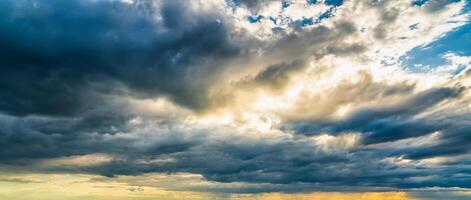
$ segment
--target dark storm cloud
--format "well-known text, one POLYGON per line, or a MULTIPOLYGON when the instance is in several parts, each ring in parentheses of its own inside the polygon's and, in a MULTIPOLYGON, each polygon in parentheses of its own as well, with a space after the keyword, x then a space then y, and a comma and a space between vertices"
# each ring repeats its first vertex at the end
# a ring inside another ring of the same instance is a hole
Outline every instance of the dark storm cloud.
POLYGON ((48 130, 61 130, 61 132, 68 129, 59 124, 65 124, 68 122, 60 120, 53 121, 46 119, 22 119, 6 116, 1 116, 0 138, 0 142, 3 148, 0 152, 1 163, 6 163, 20 159, 37 158, 48 158, 74 154, 81 154, 86 150, 81 148, 82 145, 88 146, 87 143, 89 137, 93 137, 92 135, 72 134, 54 134, 54 132, 48 132, 48 130), (69 145, 76 146, 74 149, 69 145), (42 128, 45 131, 41 131, 42 128))
MULTIPOLYGON (((436 132, 441 133, 433 144, 417 147, 402 147, 390 149, 380 148, 376 151, 366 148, 370 153, 385 157, 392 156, 403 156, 408 159, 418 160, 443 156, 447 157, 465 155, 469 153, 469 144, 471 144, 471 138, 469 135, 471 128, 470 118, 468 113, 458 114, 452 114, 441 111, 434 114, 422 115, 440 103, 445 103, 459 100, 466 89, 458 86, 447 88, 435 88, 424 91, 395 106, 390 107, 361 109, 342 120, 336 121, 323 120, 302 122, 297 123, 287 124, 285 128, 292 130, 298 134, 303 134, 307 135, 325 133, 336 135, 351 132, 358 132, 361 137, 360 141, 362 145, 370 145, 388 142, 394 142, 403 139, 416 138, 436 132)), ((457 183, 445 182, 440 183, 436 182, 430 182, 422 186, 425 187, 439 185, 445 187, 451 187, 459 185, 464 186, 461 182, 457 183)), ((416 183, 400 185, 400 187, 419 187, 416 183)), ((451 173, 445 171, 440 173, 444 174, 451 173)), ((456 165, 460 165, 457 161, 456 165)), ((452 168, 455 166, 448 166, 452 168)))
MULTIPOLYGON (((120 130, 129 130, 113 134, 99 134, 86 131, 70 133, 66 131, 75 124, 70 121, 45 119, 41 117, 33 117, 23 118, 2 116, 1 121, 5 126, 0 128, 0 139, 2 147, 0 151, 1 163, 13 166, 20 169, 26 167, 30 170, 59 172, 90 173, 113 177, 117 175, 139 175, 152 172, 172 173, 185 172, 201 174, 208 180, 227 183, 234 182, 244 182, 262 184, 276 184, 261 188, 251 187, 228 190, 232 192, 296 191, 292 186, 298 184, 307 191, 317 188, 320 184, 327 189, 349 187, 375 187, 412 188, 439 185, 445 187, 458 186, 465 187, 466 177, 452 176, 457 171, 469 173, 460 168, 461 163, 451 164, 445 170, 437 171, 433 168, 413 168, 383 161, 388 156, 412 155, 420 149, 371 149, 357 150, 342 149, 342 143, 337 147, 322 146, 315 144, 311 138, 302 136, 296 137, 269 137, 262 139, 255 139, 248 135, 235 134, 228 130, 216 131, 218 136, 214 137, 215 130, 196 128, 177 128, 182 125, 166 123, 161 126, 152 125, 152 129, 128 124, 120 130), (37 165, 37 161, 67 156, 94 154, 106 154, 115 157, 110 162, 89 166, 56 166, 46 167, 37 165), (419 182, 409 181, 410 178, 438 175, 437 180, 427 180, 419 182), (154 160, 164 160, 164 162, 154 162, 154 160)), ((440 147, 434 148, 437 152, 441 149, 452 149, 440 147)), ((216 187, 215 191, 225 191, 216 187)))
POLYGON ((85 110, 101 101, 101 93, 118 92, 119 86, 125 86, 133 96, 148 97, 164 95, 181 105, 196 109, 203 109, 207 103, 207 89, 210 77, 223 67, 221 61, 239 54, 239 48, 231 41, 223 24, 218 21, 218 15, 209 13, 194 13, 179 2, 166 2, 160 7, 153 6, 151 1, 141 1, 131 4, 114 1, 56 1, 52 0, 42 1, 20 1, 0 1, 0 46, 0 66, 2 70, 0 74, 0 110, 15 115, 40 114, 51 115, 70 115, 85 110), (161 22, 155 21, 157 12, 162 16, 161 22), (210 75, 202 79, 201 74, 210 75))
MULTIPOLYGON (((200 142, 199 134, 185 136, 181 134, 176 129, 174 134, 164 130, 156 131, 166 133, 165 135, 145 135, 141 137, 120 138, 119 134, 127 133, 133 129, 133 125, 128 123, 130 116, 120 114, 116 117, 109 116, 102 118, 98 115, 90 115, 93 120, 86 117, 75 119, 39 117, 35 116, 27 117, 17 117, 0 115, 0 121, 2 125, 0 128, 0 144, 3 148, 0 151, 0 163, 16 163, 28 166, 32 163, 28 160, 52 158, 68 156, 101 153, 120 155, 131 158, 138 155, 145 157, 184 151, 200 142), (143 142, 147 136, 148 142, 143 142), (150 138, 158 136, 157 139, 150 138), (85 128, 83 124, 88 124, 85 128)), ((114 107, 109 109, 111 110, 119 107, 114 107)))
MULTIPOLYGON (((118 175, 137 175, 149 172, 186 172, 202 174, 206 179, 222 182, 244 181, 254 183, 264 183, 287 184, 297 182, 304 182, 308 183, 332 181, 334 185, 342 185, 336 180, 343 175, 335 173, 346 162, 357 162, 350 159, 348 152, 336 150, 330 152, 314 145, 309 138, 291 139, 267 138, 263 140, 255 140, 249 136, 234 135, 229 132, 221 132, 222 138, 212 138, 206 129, 177 129, 178 125, 165 124, 161 129, 156 127, 146 131, 139 127, 133 130, 133 126, 128 124, 129 133, 102 134, 85 131, 73 128, 79 122, 39 117, 31 117, 23 118, 7 116, 2 116, 1 121, 4 126, 0 127, 0 139, 2 147, 0 154, 1 164, 22 168, 26 167, 30 170, 61 172, 83 172, 99 174, 110 177, 118 175), (117 158, 107 163, 89 167, 71 166, 60 166, 42 167, 35 162, 60 157, 92 154, 101 153, 111 155, 117 158), (168 163, 153 163, 152 159, 171 159, 168 163)), ((352 185, 361 183, 353 181, 352 185)), ((288 190, 281 187, 277 190, 288 190)))
MULTIPOLYGON (((77 168, 81 171, 100 174, 111 177, 117 175, 139 175, 150 172, 185 172, 201 174, 208 180, 225 183, 238 182, 244 182, 256 184, 269 184, 265 188, 250 187, 233 189, 229 192, 297 191, 323 189, 328 190, 333 188, 340 189, 346 186, 355 187, 412 188, 432 186, 452 187, 456 186, 468 187, 466 173, 460 165, 450 165, 445 169, 439 169, 424 167, 417 168, 384 161, 384 152, 365 151, 327 150, 313 144, 310 139, 286 139, 282 140, 272 139, 252 141, 249 137, 228 136, 224 141, 211 140, 207 137, 203 142, 195 143, 190 147, 158 154, 154 156, 150 154, 136 154, 120 159, 96 166, 77 168), (158 158, 172 158, 169 162, 156 163, 142 162, 142 159, 149 161, 158 158), (420 179, 420 177, 436 176, 436 179, 420 181, 414 181, 414 178, 420 179), (464 174, 461 176, 451 176, 459 171, 464 174), (293 185, 299 185, 300 190, 292 189, 293 185), (303 184, 311 187, 311 189, 304 188, 303 184)), ((134 151, 136 146, 131 145, 130 152, 134 151)), ((216 187, 215 191, 225 191, 216 187)))
POLYGON ((439 116, 435 119, 433 119, 433 123, 443 127, 442 129, 438 129, 442 132, 438 143, 430 146, 419 148, 415 148, 407 149, 404 154, 407 157, 411 159, 420 159, 431 158, 439 156, 451 156, 462 155, 470 152, 469 146, 471 143, 471 137, 469 133, 471 132, 471 117, 467 114, 462 115, 457 115, 445 117, 439 116))
MULTIPOLYGON (((101 104, 103 100, 103 94, 114 93, 127 93, 139 97, 152 97, 164 95, 181 105, 198 110, 206 108, 211 101, 207 90, 211 83, 212 77, 223 67, 225 59, 234 57, 240 53, 239 47, 232 41, 223 24, 219 23, 217 13, 191 13, 181 2, 173 3, 167 2, 156 10, 151 1, 141 1, 131 4, 114 1, 20 1, 1 1, 0 44, 3 48, 0 51, 2 72, 0 76, 0 110, 14 115, 42 114, 47 115, 70 116, 101 104), (156 21, 156 12, 163 17, 161 22, 156 21)), ((335 41, 356 31, 354 26, 346 22, 338 23, 332 30, 321 25, 309 31, 288 35, 274 45, 274 49, 289 49, 288 55, 317 54, 334 54, 338 55, 362 52, 365 48, 362 44, 344 45, 324 44, 325 41, 335 41)), ((263 1, 240 1, 241 4, 255 6, 263 1)), ((387 21, 393 20, 395 15, 386 13, 383 18, 387 21)))
POLYGON ((335 169, 324 169, 324 164, 333 164, 347 161, 346 155, 342 153, 334 153, 324 152, 316 147, 308 140, 279 140, 251 141, 251 139, 246 137, 229 136, 223 141, 204 140, 206 141, 193 146, 189 149, 165 154, 174 159, 174 162, 155 164, 137 164, 131 161, 126 162, 110 163, 100 166, 87 169, 94 172, 106 175, 129 174, 139 174, 147 172, 188 172, 201 174, 210 180, 221 182, 237 182, 242 181, 256 183, 274 183, 285 184, 295 182, 308 182, 319 181, 332 178, 313 172, 326 171, 330 171, 335 169), (127 172, 122 170, 127 168, 127 172), (321 178, 316 181, 316 177, 321 178))
POLYGON ((99 131, 108 131, 112 133, 112 129, 104 123, 100 123, 100 126, 95 128, 92 132, 85 132, 76 126, 81 123, 81 119, 77 121, 68 119, 56 119, 37 117, 18 118, 9 116, 1 116, 2 127, 0 129, 0 143, 3 147, 0 151, 0 162, 5 163, 16 162, 27 159, 39 159, 59 157, 64 156, 79 155, 102 151, 108 148, 112 148, 119 153, 123 149, 119 143, 109 144, 103 142, 103 135, 99 131))
POLYGON ((302 122, 287 125, 287 129, 292 129, 299 134, 317 134, 321 132, 325 132, 333 134, 338 134, 343 132, 354 131, 363 133, 363 143, 368 144, 392 141, 428 134, 446 127, 446 125, 441 123, 437 123, 427 118, 412 119, 418 114, 425 111, 430 108, 443 101, 449 99, 457 98, 464 90, 463 86, 455 88, 436 88, 424 91, 405 101, 398 105, 385 108, 370 108, 360 110, 347 117, 343 120, 337 121, 302 122))

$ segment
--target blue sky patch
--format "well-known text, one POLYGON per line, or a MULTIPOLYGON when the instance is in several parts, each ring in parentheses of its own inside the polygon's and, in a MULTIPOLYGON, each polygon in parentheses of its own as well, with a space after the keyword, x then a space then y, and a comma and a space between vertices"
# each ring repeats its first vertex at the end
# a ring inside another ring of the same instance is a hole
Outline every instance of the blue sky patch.
POLYGON ((329 18, 332 16, 333 16, 333 11, 334 10, 330 9, 329 10, 320 15, 318 19, 321 20, 329 18))
POLYGON ((343 4, 343 0, 325 0, 325 4, 331 6, 337 6, 335 7, 340 6, 343 4))
POLYGON ((419 6, 421 6, 428 2, 428 0, 413 0, 412 3, 413 5, 421 7, 419 6))
POLYGON ((443 58, 443 55, 450 52, 463 56, 471 56, 471 48, 469 48, 471 43, 471 23, 468 23, 450 32, 443 37, 423 47, 417 47, 413 49, 404 56, 401 59, 402 64, 407 68, 414 72, 424 72, 423 67, 416 67, 419 66, 427 66, 433 68, 441 66, 447 64, 447 60, 443 58))
POLYGON ((248 16, 247 18, 250 23, 258 23, 262 20, 260 19, 263 19, 263 16, 259 15, 255 16, 248 16))
POLYGON ((272 31, 275 33, 279 33, 284 31, 286 29, 279 27, 276 27, 272 28, 272 31))
POLYGON ((309 26, 314 24, 313 18, 307 18, 303 17, 302 19, 294 21, 293 24, 299 26, 309 26))
POLYGON ((414 30, 418 28, 419 23, 416 23, 409 26, 410 31, 411 30, 414 30))
POLYGON ((307 0, 307 2, 309 5, 313 5, 317 3, 317 0, 307 0))
POLYGON ((289 7, 290 6, 290 2, 286 1, 282 1, 282 7, 283 9, 289 7))

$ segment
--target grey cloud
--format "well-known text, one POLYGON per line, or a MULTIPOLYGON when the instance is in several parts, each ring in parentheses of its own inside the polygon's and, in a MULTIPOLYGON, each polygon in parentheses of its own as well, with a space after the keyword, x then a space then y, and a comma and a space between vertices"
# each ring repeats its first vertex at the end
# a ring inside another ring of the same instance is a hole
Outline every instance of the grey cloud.
MULTIPOLYGON (((252 10, 253 11, 257 11, 264 4, 271 2, 270 0, 232 0, 240 3, 240 5, 244 6, 252 10)), ((281 5, 281 1, 279 1, 280 3, 280 7, 281 5)))
POLYGON ((300 60, 295 60, 295 61, 288 63, 285 62, 268 66, 268 67, 261 72, 254 78, 255 82, 257 82, 263 84, 267 84, 275 86, 280 86, 288 81, 289 77, 290 74, 295 72, 298 71, 304 67, 305 63, 304 61, 300 60))
POLYGON ((464 88, 459 87, 455 88, 439 88, 427 90, 420 93, 396 106, 385 108, 380 108, 362 109, 352 114, 345 119, 340 121, 333 121, 303 122, 292 125, 286 125, 294 129, 296 133, 303 134, 317 134, 321 132, 336 134, 343 132, 356 131, 363 133, 363 142, 366 144, 391 141, 418 136, 431 133, 434 131, 440 130, 446 127, 446 125, 430 121, 426 118, 412 119, 417 114, 423 112, 441 102, 447 99, 452 99, 458 97, 463 92, 464 88))
POLYGON ((158 8, 149 1, 141 1, 131 4, 115 1, 31 1, 3 1, 0 5, 5 12, 1 12, 0 29, 1 58, 0 65, 2 69, 0 80, 0 109, 7 113, 16 115, 39 114, 65 116, 81 112, 102 102, 101 93, 126 93, 140 98, 145 97, 166 96, 181 105, 196 109, 203 109, 208 102, 207 92, 212 76, 222 69, 223 61, 239 54, 239 47, 232 41, 223 23, 218 22, 218 15, 214 13, 194 13, 179 2, 166 2, 158 8), (162 15, 162 22, 155 21, 156 14, 162 15), (143 2, 151 5, 142 6, 143 2))
POLYGON ((469 147, 470 142, 471 144, 471 137, 469 134, 471 130, 471 126, 470 119, 468 115, 454 115, 456 116, 441 117, 437 117, 437 119, 433 119, 435 124, 439 124, 445 128, 439 130, 443 133, 442 134, 438 143, 434 145, 426 147, 409 149, 406 152, 406 157, 413 159, 420 159, 431 158, 439 156, 447 156, 462 155, 470 152, 469 147))
POLYGON ((455 3, 460 1, 448 0, 431 0, 433 1, 428 1, 424 4, 424 8, 429 12, 432 13, 441 11, 445 8, 450 4, 455 3))
MULTIPOLYGON (((374 81, 372 76, 368 72, 360 71, 357 75, 359 81, 345 80, 340 81, 334 88, 324 91, 320 94, 304 98, 292 111, 280 113, 280 116, 287 122, 296 122, 314 120, 325 121, 328 117, 342 106, 351 103, 353 104, 370 101, 379 101, 383 99, 387 99, 389 97, 409 95, 413 92, 415 85, 411 83, 403 82, 392 84, 374 81)), ((319 77, 324 75, 320 72, 319 77)))
MULTIPOLYGON (((335 48, 344 49, 346 45, 339 46, 338 43, 342 43, 346 37, 357 32, 357 29, 353 23, 345 20, 342 20, 335 23, 332 28, 322 25, 317 26, 310 29, 304 29, 298 28, 289 33, 279 33, 283 36, 271 43, 265 43, 259 44, 261 49, 268 50, 264 57, 272 60, 272 62, 282 62, 286 60, 291 60, 294 58, 308 58, 314 54, 318 59, 326 55, 336 53, 335 51, 325 51, 326 48, 335 48)), ((362 43, 356 44, 354 43, 350 46, 362 46, 362 43)))
POLYGON ((0 78, 0 110, 5 113, 20 116, 33 114, 59 116, 72 116, 103 104, 107 100, 103 96, 110 94, 130 95, 136 98, 152 98, 164 96, 178 104, 201 112, 218 103, 209 91, 229 61, 238 57, 250 57, 251 48, 261 48, 269 51, 264 57, 268 59, 273 58, 274 63, 286 62, 285 58, 298 58, 303 59, 313 54, 320 57, 326 54, 337 54, 342 55, 355 52, 361 52, 364 48, 363 44, 335 45, 338 41, 357 30, 350 22, 339 22, 333 29, 321 26, 308 31, 300 30, 272 44, 263 44, 259 41, 255 41, 256 45, 242 46, 232 36, 224 22, 217 21, 224 18, 215 13, 194 13, 179 2, 164 2, 158 7, 150 1, 143 0, 130 4, 117 1, 87 1, 81 2, 75 0, 66 2, 40 1, 33 4, 26 1, 2 1, 2 8, 6 9, 2 14, 0 34, 0 43, 3 47, 1 66, 3 70, 0 78), (162 21, 155 20, 156 15, 162 16, 162 21), (317 52, 320 48, 324 53, 317 52))
POLYGON ((194 127, 190 129, 179 124, 163 124, 157 126, 150 121, 140 126, 127 125, 128 131, 112 134, 98 134, 85 131, 66 134, 61 134, 53 132, 37 131, 39 127, 49 126, 55 122, 44 118, 31 118, 27 120, 16 117, 2 117, 1 119, 6 126, 0 128, 2 167, 6 164, 21 169, 26 167, 30 170, 77 173, 90 173, 113 177, 117 175, 137 175, 154 172, 169 173, 185 172, 201 174, 208 180, 224 183, 239 182, 258 184, 270 184, 266 188, 246 187, 227 190, 215 188, 193 188, 201 191, 208 190, 232 192, 298 191, 291 186, 298 185, 306 191, 318 189, 342 189, 347 185, 352 187, 344 190, 356 190, 353 188, 412 188, 437 185, 466 187, 466 177, 450 176, 457 171, 468 173, 459 168, 460 164, 450 164, 446 170, 438 172, 433 168, 418 168, 385 162, 384 157, 414 153, 416 149, 401 149, 397 152, 386 149, 340 149, 314 144, 312 138, 303 136, 289 137, 266 137, 262 139, 256 139, 251 136, 238 134, 232 129, 209 130, 205 128, 194 127), (35 164, 37 160, 77 155, 84 155, 98 153, 114 156, 114 160, 94 166, 56 166, 44 168, 35 164), (408 178, 429 176, 440 174, 437 180, 426 180, 418 182, 407 181, 408 178), (153 160, 164 160, 164 162, 153 162, 153 160), (153 129, 145 128, 150 125, 153 129))
POLYGON ((335 44, 337 45, 332 45, 327 47, 326 49, 326 53, 329 54, 331 54, 341 56, 353 54, 357 55, 365 51, 368 48, 364 46, 366 45, 358 44, 354 44, 350 45, 344 44, 335 44))
POLYGON ((400 12, 396 9, 391 9, 387 10, 379 10, 382 16, 381 15, 381 20, 382 20, 374 29, 374 35, 376 39, 383 39, 387 38, 387 31, 390 25, 395 22, 400 12))
POLYGON ((248 77, 236 83, 237 86, 244 89, 250 88, 259 87, 270 89, 274 91, 277 91, 286 87, 292 79, 293 75, 305 69, 306 65, 305 60, 298 59, 291 62, 282 62, 266 66, 264 69, 253 77, 248 77))
MULTIPOLYGON (((137 164, 132 160, 111 162, 101 166, 89 168, 84 170, 109 176, 123 174, 127 175, 140 174, 148 172, 187 172, 201 174, 208 180, 225 183, 238 182, 261 184, 273 184, 278 186, 274 188, 269 187, 262 189, 256 187, 234 188, 231 192, 293 191, 290 185, 303 184, 312 186, 311 190, 325 186, 329 188, 341 188, 346 185, 356 187, 413 188, 437 185, 448 187, 458 186, 467 187, 466 177, 455 177, 449 176, 459 169, 457 166, 449 166, 447 170, 438 171, 433 168, 424 167, 419 169, 409 166, 403 166, 383 161, 384 155, 369 152, 325 151, 311 144, 309 139, 263 141, 247 142, 245 138, 229 137, 223 141, 202 143, 184 151, 172 153, 166 155, 174 159, 174 162, 155 164, 137 164), (426 177, 439 174, 436 180, 427 180, 416 182, 407 180, 416 177, 426 177)), ((198 190, 205 190, 204 186, 198 190)))
POLYGON ((464 189, 458 189, 457 191, 453 191, 445 189, 438 189, 434 190, 422 190, 410 191, 409 194, 414 198, 426 200, 446 199, 453 200, 466 200, 470 198, 470 195, 467 194, 468 190, 464 189))
POLYGON ((0 181, 4 182, 21 183, 25 184, 30 183, 44 183, 45 181, 33 179, 31 179, 20 177, 2 177, 1 179, 0 177, 0 181))

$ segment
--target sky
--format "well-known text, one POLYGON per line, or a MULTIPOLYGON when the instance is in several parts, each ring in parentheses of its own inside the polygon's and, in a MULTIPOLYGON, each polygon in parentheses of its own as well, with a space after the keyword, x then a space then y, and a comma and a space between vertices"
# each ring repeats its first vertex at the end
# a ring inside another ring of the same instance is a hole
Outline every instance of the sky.
POLYGON ((471 3, 463 0, 216 0, 1 0, 0 8, 0 199, 16 200, 77 199, 107 200, 190 199, 247 199, 398 200, 471 199, 471 3))

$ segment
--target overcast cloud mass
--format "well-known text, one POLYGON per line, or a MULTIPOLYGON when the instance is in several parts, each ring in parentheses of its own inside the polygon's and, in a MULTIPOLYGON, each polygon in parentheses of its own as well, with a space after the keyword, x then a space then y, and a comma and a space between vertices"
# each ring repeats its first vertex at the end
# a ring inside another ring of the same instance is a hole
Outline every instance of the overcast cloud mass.
MULTIPOLYGON (((0 8, 0 199, 48 199, 47 192, 30 187, 33 183, 52 191, 52 184, 64 185, 65 175, 96 186, 84 189, 103 194, 97 188, 113 187, 127 190, 122 196, 131 198, 200 199, 196 194, 208 194, 217 199, 246 198, 274 193, 281 195, 318 192, 340 192, 358 200, 358 192, 372 192, 373 198, 382 199, 381 192, 400 199, 470 199, 471 192, 471 47, 462 44, 471 44, 470 2, 463 0, 407 0, 389 1, 367 0, 195 0, 1 0, 0 8), (178 196, 166 196, 153 190, 179 192, 178 196), (36 193, 44 196, 27 196, 36 193)), ((77 192, 81 189, 68 189, 77 192)))

